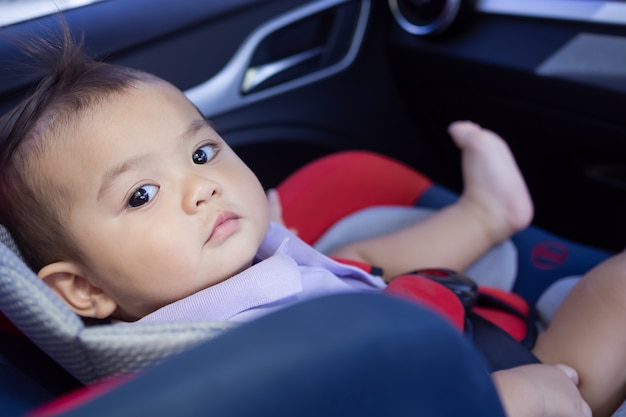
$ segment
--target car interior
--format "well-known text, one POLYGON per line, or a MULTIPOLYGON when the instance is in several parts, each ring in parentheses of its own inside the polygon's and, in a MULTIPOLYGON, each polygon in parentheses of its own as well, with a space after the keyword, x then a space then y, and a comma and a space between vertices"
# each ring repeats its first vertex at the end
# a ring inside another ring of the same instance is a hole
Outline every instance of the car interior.
MULTIPOLYGON (((535 204, 534 225, 576 243, 611 253, 621 251, 626 233, 626 118, 622 117, 626 101, 626 2, 619 1, 563 0, 263 0, 100 0, 50 13, 14 19, 0 27, 0 115, 16 105, 37 81, 24 67, 25 58, 13 40, 55 31, 62 17, 76 36, 83 36, 87 53, 97 58, 153 73, 181 89, 268 189, 276 187, 304 164, 341 151, 362 150, 384 155, 407 164, 453 194, 462 191, 460 153, 448 136, 447 125, 456 120, 471 120, 501 135, 508 142, 524 175, 535 204)), ((9 415, 21 415, 82 385, 25 339, 5 318, 0 331, 1 349, 0 404, 8 404, 9 415)), ((546 269, 563 253, 548 249, 546 269)))

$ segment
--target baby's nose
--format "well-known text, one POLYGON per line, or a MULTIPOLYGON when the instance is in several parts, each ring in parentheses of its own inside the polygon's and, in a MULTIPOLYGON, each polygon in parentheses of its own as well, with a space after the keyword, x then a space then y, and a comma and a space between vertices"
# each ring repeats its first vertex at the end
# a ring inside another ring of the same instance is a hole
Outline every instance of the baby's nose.
POLYGON ((187 212, 192 213, 196 211, 220 193, 220 188, 218 183, 209 179, 199 176, 193 176, 188 178, 185 184, 185 194, 183 198, 183 209, 187 212))

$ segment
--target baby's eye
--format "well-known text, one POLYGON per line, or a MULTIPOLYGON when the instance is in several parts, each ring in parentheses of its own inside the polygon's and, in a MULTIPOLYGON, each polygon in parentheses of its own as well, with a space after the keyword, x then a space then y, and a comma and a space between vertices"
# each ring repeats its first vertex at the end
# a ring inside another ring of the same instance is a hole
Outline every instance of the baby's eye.
POLYGON ((128 201, 128 207, 135 208, 143 205, 149 202, 153 198, 154 198, 159 190, 159 187, 154 185, 144 185, 133 192, 128 201))
POLYGON ((196 149, 192 156, 192 159, 195 164, 204 164, 211 160, 217 153, 216 147, 208 144, 196 149))

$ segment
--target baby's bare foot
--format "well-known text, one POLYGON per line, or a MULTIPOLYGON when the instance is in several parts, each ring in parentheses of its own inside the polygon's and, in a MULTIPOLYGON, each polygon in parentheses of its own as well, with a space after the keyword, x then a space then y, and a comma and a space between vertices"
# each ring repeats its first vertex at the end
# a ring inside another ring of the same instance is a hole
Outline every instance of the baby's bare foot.
POLYGON ((487 232, 494 242, 498 242, 509 237, 514 233, 529 225, 533 216, 533 204, 524 179, 506 142, 496 134, 471 122, 464 121, 452 123, 449 128, 449 132, 457 146, 462 150, 462 164, 464 183, 464 190, 459 202, 476 208, 483 219, 487 232))

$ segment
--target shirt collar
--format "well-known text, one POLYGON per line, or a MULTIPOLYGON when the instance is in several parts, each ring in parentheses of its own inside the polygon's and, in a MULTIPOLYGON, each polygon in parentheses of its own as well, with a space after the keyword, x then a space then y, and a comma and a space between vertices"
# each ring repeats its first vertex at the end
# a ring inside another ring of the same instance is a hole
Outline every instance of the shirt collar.
POLYGON ((243 311, 299 294, 302 290, 299 267, 293 259, 284 253, 290 242, 288 238, 284 238, 278 245, 273 255, 262 260, 238 274, 219 283, 166 306, 142 318, 140 322, 152 322, 202 320, 227 320, 243 311))

